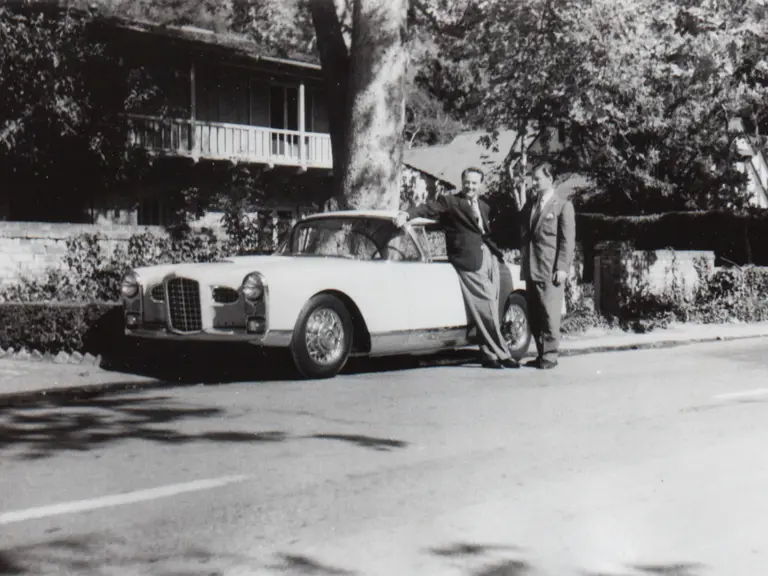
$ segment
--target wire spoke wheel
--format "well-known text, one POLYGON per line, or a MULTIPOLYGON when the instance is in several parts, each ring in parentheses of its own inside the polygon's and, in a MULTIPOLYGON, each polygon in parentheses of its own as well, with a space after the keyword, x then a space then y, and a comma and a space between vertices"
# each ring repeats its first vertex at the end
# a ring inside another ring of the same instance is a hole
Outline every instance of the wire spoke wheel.
POLYGON ((518 360, 524 356, 528 349, 532 337, 530 327, 527 316, 527 304, 525 298, 519 294, 511 294, 505 307, 503 316, 500 323, 500 330, 511 355, 518 360))
POLYGON ((318 294, 307 302, 297 320, 290 346, 295 366, 302 377, 311 379, 330 378, 339 373, 348 360, 354 339, 354 329, 352 317, 347 307, 336 296, 329 294, 318 294))
POLYGON ((330 365, 338 361, 344 352, 346 337, 342 320, 338 313, 329 308, 318 308, 311 313, 307 320, 305 335, 306 348, 311 359, 321 365, 330 365))

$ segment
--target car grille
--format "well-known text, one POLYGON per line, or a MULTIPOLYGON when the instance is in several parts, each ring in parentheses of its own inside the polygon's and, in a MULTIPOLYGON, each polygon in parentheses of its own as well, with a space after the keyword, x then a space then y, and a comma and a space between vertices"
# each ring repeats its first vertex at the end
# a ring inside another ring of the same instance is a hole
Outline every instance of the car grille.
POLYGON ((154 286, 151 290, 151 297, 153 301, 158 302, 164 302, 165 297, 164 286, 161 284, 154 286))
POLYGON ((175 278, 167 281, 168 299, 168 310, 171 329, 182 332, 196 332, 202 329, 199 282, 183 278, 175 278))

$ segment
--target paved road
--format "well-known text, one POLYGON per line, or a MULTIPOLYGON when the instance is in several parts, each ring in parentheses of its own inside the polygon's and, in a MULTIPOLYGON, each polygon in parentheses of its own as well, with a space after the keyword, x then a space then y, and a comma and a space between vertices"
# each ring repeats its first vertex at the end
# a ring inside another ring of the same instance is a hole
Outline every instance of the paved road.
POLYGON ((0 409, 0 574, 211 576, 306 574, 317 575, 615 576, 634 574, 762 576, 768 563, 768 417, 768 358, 763 340, 565 358, 559 371, 488 371, 463 365, 347 375, 325 382, 273 381, 185 387, 163 387, 74 401, 49 400, 0 409))

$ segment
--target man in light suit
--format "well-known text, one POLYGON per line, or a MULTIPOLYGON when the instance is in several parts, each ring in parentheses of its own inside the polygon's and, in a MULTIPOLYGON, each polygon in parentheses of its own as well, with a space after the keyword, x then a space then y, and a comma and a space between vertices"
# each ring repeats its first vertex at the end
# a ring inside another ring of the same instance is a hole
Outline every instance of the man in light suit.
POLYGON ((489 215, 490 207, 482 198, 484 174, 479 168, 470 167, 462 172, 462 191, 455 195, 443 195, 432 201, 400 213, 396 221, 397 226, 403 226, 411 217, 426 217, 439 221, 445 233, 447 254, 459 277, 462 291, 467 308, 481 340, 480 359, 482 366, 490 368, 518 368, 519 364, 511 357, 500 331, 499 312, 500 283, 499 264, 502 254, 490 239, 489 215))
MULTIPOLYGON (((537 358, 526 365, 542 369, 550 369, 557 366, 560 335, 561 315, 564 299, 565 283, 573 260, 575 247, 575 217, 573 205, 569 200, 561 198, 555 193, 552 164, 545 162, 538 162, 532 166, 532 172, 535 195, 525 199, 523 188, 513 190, 513 200, 520 215, 522 264, 522 279, 526 281, 529 322, 538 352, 537 358)), ((514 181, 514 168, 510 166, 510 175, 514 181)))

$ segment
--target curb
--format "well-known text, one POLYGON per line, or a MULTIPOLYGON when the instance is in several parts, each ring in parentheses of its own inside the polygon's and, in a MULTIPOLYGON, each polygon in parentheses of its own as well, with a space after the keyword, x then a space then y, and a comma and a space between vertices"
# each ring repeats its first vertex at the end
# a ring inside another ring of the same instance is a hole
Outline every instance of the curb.
POLYGON ((39 362, 59 364, 88 365, 100 366, 102 356, 94 356, 89 353, 83 354, 76 352, 69 353, 62 351, 55 355, 48 352, 43 353, 38 350, 30 350, 23 348, 15 351, 12 347, 5 349, 0 347, 0 359, 39 362))
MULTIPOLYGON (((180 381, 176 382, 147 378, 145 382, 139 382, 135 380, 87 384, 4 393, 0 392, 0 407, 7 407, 35 401, 41 398, 84 398, 95 397, 103 393, 160 388, 196 386, 205 384, 180 381)), ((694 344, 768 338, 767 333, 730 336, 717 336, 686 338, 648 342, 621 344, 587 346, 575 349, 560 348, 560 357, 567 357, 610 352, 671 348, 694 344)), ((0 348, 0 359, 10 359, 22 361, 45 362, 100 366, 101 356, 83 355, 78 353, 66 354, 68 361, 64 361, 63 352, 56 356, 23 350, 10 354, 0 348)), ((435 366, 453 365, 466 363, 446 360, 436 362, 435 366)))
POLYGON ((731 336, 718 336, 698 337, 674 339, 651 342, 643 342, 627 344, 603 345, 599 345, 588 347, 571 349, 561 348, 558 355, 565 357, 599 353, 638 350, 671 348, 685 345, 707 343, 722 341, 732 341, 765 338, 768 338, 768 333, 762 333, 760 334, 755 334, 731 336))

